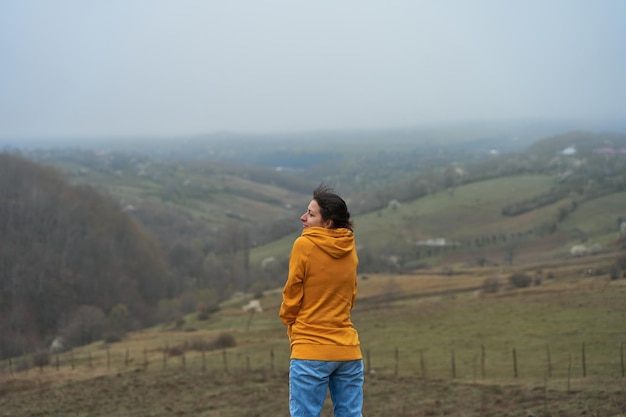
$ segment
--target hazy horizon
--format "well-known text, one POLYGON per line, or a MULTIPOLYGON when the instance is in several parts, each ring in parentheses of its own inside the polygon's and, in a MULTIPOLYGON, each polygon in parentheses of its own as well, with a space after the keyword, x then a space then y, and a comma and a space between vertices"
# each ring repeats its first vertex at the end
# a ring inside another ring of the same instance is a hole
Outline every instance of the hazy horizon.
POLYGON ((127 137, 142 138, 199 135, 222 131, 248 133, 393 128, 480 121, 532 120, 622 120, 626 118, 626 54, 624 50, 626 2, 620 0, 525 2, 471 1, 357 1, 298 3, 281 0, 254 2, 235 0, 228 2, 142 0, 98 2, 28 0, 0 3, 0 53, 5 63, 0 69, 0 140, 127 137))

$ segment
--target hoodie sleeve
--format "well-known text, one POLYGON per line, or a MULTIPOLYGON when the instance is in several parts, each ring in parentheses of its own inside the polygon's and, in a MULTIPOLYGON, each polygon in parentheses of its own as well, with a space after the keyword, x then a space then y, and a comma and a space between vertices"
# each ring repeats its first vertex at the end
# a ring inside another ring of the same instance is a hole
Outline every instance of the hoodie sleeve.
POLYGON ((306 240, 300 236, 294 243, 290 257, 289 266, 289 271, 287 281, 283 289, 283 301, 281 305, 279 315, 282 322, 288 326, 288 334, 290 334, 291 326, 295 321, 302 303, 303 293, 303 284, 306 273, 306 240))
MULTIPOLYGON (((351 305, 351 309, 354 307, 357 295, 358 289, 358 284, 356 280, 355 279, 355 283, 352 296, 351 305)), ((355 262, 358 268, 358 263, 359 263, 357 254, 354 251, 355 262)))

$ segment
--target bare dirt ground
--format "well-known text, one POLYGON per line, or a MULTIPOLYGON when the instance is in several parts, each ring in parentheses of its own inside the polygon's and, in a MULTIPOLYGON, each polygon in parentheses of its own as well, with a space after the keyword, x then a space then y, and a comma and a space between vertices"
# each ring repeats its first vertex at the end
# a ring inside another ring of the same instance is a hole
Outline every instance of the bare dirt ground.
MULTIPOLYGON (((288 377, 285 373, 271 375, 263 371, 229 374, 222 373, 213 375, 196 371, 145 371, 139 369, 123 373, 98 376, 85 380, 54 382, 48 378, 5 376, 0 380, 0 417, 65 416, 69 417, 104 416, 166 416, 273 417, 288 416, 288 377)), ((613 390, 567 392, 535 387, 477 384, 426 379, 417 377, 400 377, 367 375, 365 385, 364 416, 396 417, 433 416, 465 417, 472 416, 496 417, 513 416, 626 416, 626 396, 623 382, 613 390)), ((329 399, 321 416, 328 417, 333 415, 329 399)))

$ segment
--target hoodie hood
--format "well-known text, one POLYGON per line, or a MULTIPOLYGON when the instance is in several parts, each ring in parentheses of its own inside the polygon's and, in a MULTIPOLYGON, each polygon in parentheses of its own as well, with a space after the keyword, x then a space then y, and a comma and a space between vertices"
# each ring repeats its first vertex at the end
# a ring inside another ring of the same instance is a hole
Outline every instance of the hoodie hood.
POLYGON ((310 227, 303 230, 302 236, 310 240, 323 251, 334 258, 341 258, 351 253, 354 249, 354 235, 352 231, 346 228, 329 229, 321 227, 310 227))

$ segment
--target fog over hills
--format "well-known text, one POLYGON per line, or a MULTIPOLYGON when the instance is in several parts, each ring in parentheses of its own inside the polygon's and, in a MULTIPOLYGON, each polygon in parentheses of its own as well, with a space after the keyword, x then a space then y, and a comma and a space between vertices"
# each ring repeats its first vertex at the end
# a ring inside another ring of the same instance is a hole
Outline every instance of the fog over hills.
POLYGON ((523 150, 539 139, 571 131, 626 132, 626 119, 606 120, 575 120, 521 119, 505 121, 477 121, 471 122, 426 124, 417 126, 361 129, 319 130, 266 133, 243 133, 235 131, 216 132, 190 136, 148 137, 137 136, 121 137, 73 137, 51 140, 42 138, 22 139, 0 138, 0 148, 6 151, 18 149, 24 150, 45 149, 89 149, 106 152, 116 151, 168 159, 172 158, 193 159, 224 160, 254 165, 297 168, 302 161, 291 159, 284 160, 280 157, 286 150, 291 157, 294 150, 316 151, 322 156, 353 151, 356 146, 361 151, 403 151, 410 149, 429 151, 439 148, 456 147, 469 148, 486 152, 493 150, 504 152, 523 150))
MULTIPOLYGON (((144 0, 80 4, 70 0, 25 0, 0 4, 0 54, 6 64, 0 67, 0 137, 4 140, 81 140, 121 138, 135 139, 182 138, 221 132, 253 134, 408 128, 434 124, 455 124, 476 121, 527 120, 617 120, 626 118, 626 56, 623 52, 625 3, 620 0, 567 0, 508 2, 451 0, 447 2, 346 0, 339 3, 327 0, 304 4, 283 0, 264 2, 233 1, 223 2, 144 0)), ((566 131, 584 127, 569 126, 566 131)))

